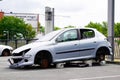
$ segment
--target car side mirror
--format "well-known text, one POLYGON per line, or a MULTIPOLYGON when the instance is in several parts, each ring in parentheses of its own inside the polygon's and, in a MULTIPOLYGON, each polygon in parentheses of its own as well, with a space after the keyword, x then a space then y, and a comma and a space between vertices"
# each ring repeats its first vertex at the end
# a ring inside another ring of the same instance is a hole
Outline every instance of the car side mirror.
POLYGON ((63 42, 63 41, 59 36, 56 40, 56 42, 63 42))

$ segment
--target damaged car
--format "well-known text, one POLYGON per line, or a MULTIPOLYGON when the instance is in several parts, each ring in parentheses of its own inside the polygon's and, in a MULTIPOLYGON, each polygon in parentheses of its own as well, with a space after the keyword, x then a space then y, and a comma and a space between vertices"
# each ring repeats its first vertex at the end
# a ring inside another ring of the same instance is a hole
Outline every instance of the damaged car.
POLYGON ((51 32, 37 40, 36 41, 18 48, 13 51, 12 54, 11 58, 9 59, 8 60, 10 64, 10 67, 18 68, 19 67, 31 66, 38 65, 43 68, 47 68, 51 65, 55 65, 61 63, 67 63, 71 61, 91 60, 93 60, 99 63, 104 60, 106 55, 112 55, 112 53, 111 44, 108 42, 106 37, 101 33, 95 29, 91 28, 69 28, 67 29, 63 29, 56 31, 51 32))

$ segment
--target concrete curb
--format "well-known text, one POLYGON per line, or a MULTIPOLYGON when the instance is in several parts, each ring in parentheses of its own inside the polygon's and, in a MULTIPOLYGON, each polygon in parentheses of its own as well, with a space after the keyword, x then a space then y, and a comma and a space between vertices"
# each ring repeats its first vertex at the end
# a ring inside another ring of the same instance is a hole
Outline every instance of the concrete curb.
POLYGON ((120 65, 120 62, 116 61, 105 61, 109 64, 116 64, 120 65))

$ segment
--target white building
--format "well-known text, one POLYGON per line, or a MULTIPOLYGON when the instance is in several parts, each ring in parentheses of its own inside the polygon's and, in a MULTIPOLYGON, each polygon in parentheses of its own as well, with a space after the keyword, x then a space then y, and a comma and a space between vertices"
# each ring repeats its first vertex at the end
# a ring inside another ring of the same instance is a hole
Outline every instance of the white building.
POLYGON ((12 13, 4 13, 4 16, 14 16, 22 19, 27 23, 32 25, 32 26, 36 31, 37 33, 39 31, 38 27, 39 21, 39 14, 31 13, 14 13, 10 12, 12 13))

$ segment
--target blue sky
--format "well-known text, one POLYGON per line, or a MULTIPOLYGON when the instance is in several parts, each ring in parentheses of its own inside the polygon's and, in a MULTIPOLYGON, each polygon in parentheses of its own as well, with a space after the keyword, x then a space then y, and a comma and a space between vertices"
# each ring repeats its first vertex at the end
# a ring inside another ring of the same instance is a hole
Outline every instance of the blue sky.
MULTIPOLYGON (((16 13, 39 13, 40 15, 40 22, 44 27, 45 23, 45 16, 43 15, 45 11, 45 7, 48 6, 54 8, 55 8, 55 26, 61 27, 65 27, 66 26, 71 25, 79 27, 82 27, 88 24, 90 21, 95 22, 100 22, 107 21, 107 7, 108 9, 107 2, 109 0, 2 0, 4 1, 0 1, 0 10, 1 10, 7 13, 11 12, 16 13)), ((120 4, 119 6, 120 0, 115 0, 115 22, 120 22, 120 8, 119 10, 120 4)))

